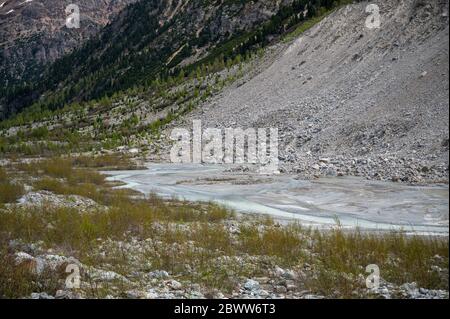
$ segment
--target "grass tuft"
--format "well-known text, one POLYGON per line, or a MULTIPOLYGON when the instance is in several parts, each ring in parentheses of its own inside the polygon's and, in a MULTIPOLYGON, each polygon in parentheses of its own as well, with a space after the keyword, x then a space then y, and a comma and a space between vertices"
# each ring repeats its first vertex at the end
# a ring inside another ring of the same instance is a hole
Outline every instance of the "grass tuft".
POLYGON ((15 201, 23 195, 24 191, 24 187, 20 184, 11 182, 6 172, 0 167, 0 204, 11 203, 15 202, 15 201))

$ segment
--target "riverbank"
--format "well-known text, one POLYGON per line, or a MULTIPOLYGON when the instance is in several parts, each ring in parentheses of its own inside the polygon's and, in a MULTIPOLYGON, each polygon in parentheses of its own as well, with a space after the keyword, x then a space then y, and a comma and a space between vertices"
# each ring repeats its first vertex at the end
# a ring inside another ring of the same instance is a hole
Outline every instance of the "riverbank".
POLYGON ((410 236, 397 232, 374 233, 357 231, 349 232, 338 223, 324 232, 296 223, 282 224, 267 216, 238 215, 233 211, 211 203, 197 203, 174 199, 163 199, 154 195, 146 196, 129 189, 117 189, 121 184, 107 180, 97 170, 132 168, 125 160, 81 159, 54 159, 31 164, 12 164, 2 168, 2 189, 11 189, 0 210, 0 255, 3 266, 0 271, 0 296, 9 298, 448 298, 448 237, 410 236), (381 283, 378 288, 370 289, 366 286, 368 265, 375 265, 380 269, 381 283), (67 288, 67 266, 78 267, 80 276, 80 287, 73 289, 67 288), (113 167, 115 163, 120 163, 122 167, 113 167))

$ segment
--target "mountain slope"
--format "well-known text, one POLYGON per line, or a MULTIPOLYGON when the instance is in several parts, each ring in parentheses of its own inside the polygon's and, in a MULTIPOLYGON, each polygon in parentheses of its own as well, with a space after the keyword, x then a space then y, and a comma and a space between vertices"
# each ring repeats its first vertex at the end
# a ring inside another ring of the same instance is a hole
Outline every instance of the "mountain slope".
POLYGON ((177 125, 190 125, 190 119, 202 119, 204 127, 279 127, 281 137, 281 158, 284 163, 284 169, 308 175, 331 175, 342 174, 361 175, 369 177, 420 182, 427 179, 448 180, 448 170, 449 71, 448 64, 449 38, 448 19, 448 1, 395 1, 374 1, 379 5, 382 19, 381 28, 372 30, 365 27, 367 3, 350 5, 334 13, 304 35, 283 49, 272 64, 242 85, 228 90, 177 125))
POLYGON ((41 109, 54 109, 62 107, 67 102, 99 98, 138 85, 147 85, 158 77, 167 78, 168 75, 177 73, 179 69, 205 59, 212 59, 207 63, 212 63, 216 59, 232 59, 239 54, 245 54, 249 48, 266 44, 277 35, 304 18, 304 12, 314 15, 319 5, 331 7, 338 2, 315 0, 291 0, 273 1, 269 0, 251 1, 227 1, 154 0, 137 2, 126 9, 96 37, 90 41, 82 48, 58 60, 41 78, 25 87, 17 88, 6 88, 5 97, 2 102, 6 116, 23 109, 39 100, 41 109), (308 5, 310 10, 305 10, 308 5))
MULTIPOLYGON (((296 10, 290 12, 287 19, 280 18, 281 9, 265 23, 257 24, 250 32, 236 33, 227 40, 217 42, 209 31, 205 42, 197 43, 197 49, 206 48, 202 54, 181 54, 183 36, 173 36, 179 21, 193 11, 182 11, 186 6, 154 2, 156 16, 168 16, 174 19, 163 33, 139 34, 138 24, 128 24, 130 13, 146 3, 138 3, 123 12, 107 30, 117 26, 124 27, 100 36, 117 40, 110 42, 93 41, 75 54, 80 60, 66 60, 76 66, 73 72, 60 72, 61 79, 54 82, 55 89, 46 91, 40 102, 13 119, 1 123, 0 149, 9 154, 39 155, 43 153, 92 152, 121 152, 128 147, 141 150, 146 159, 167 160, 171 144, 167 137, 173 127, 191 126, 191 119, 202 119, 204 127, 277 127, 280 131, 280 159, 283 172, 298 173, 300 177, 354 175, 374 179, 401 181, 413 183, 448 182, 448 82, 448 0, 375 1, 381 9, 381 29, 369 29, 365 27, 367 2, 345 6, 331 14, 298 38, 291 40, 325 15, 317 14, 280 42, 280 34, 286 34, 285 24, 296 10), (108 92, 114 92, 113 97, 89 100, 92 95, 108 92), (63 105, 74 98, 86 97, 86 102, 63 105), (49 101, 57 108, 53 111, 39 108, 49 101), (117 48, 117 57, 106 61, 100 57, 114 57, 112 48, 117 48), (224 52, 228 52, 227 61, 219 61, 224 52), (253 52, 239 59, 240 52, 253 52), (187 73, 176 73, 182 66, 187 73), (274 26, 275 33, 264 32, 274 26), (254 48, 266 47, 255 54, 254 48), (115 91, 119 88, 133 87, 123 91, 115 91), (258 40, 247 47, 250 39, 258 40), (154 53, 154 59, 145 59, 154 53)), ((240 6, 236 17, 238 26, 243 27, 242 9, 246 6, 240 6)), ((199 41, 202 37, 195 35, 191 41, 199 41)), ((227 13, 217 14, 220 21, 227 13)), ((260 10, 248 3, 250 9, 260 10)))
POLYGON ((96 34, 120 11, 128 4, 135 2, 135 0, 81 0, 76 2, 80 9, 80 29, 70 29, 65 26, 67 15, 65 11, 66 7, 74 2, 67 0, 31 0, 27 1, 19 0, 0 0, 0 86, 9 86, 31 80, 43 71, 44 66, 76 48, 96 34))

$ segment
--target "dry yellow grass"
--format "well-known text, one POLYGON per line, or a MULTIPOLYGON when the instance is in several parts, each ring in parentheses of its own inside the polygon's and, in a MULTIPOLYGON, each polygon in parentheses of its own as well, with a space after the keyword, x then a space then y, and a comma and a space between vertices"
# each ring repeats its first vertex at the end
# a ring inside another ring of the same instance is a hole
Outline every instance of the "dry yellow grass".
POLYGON ((19 197, 23 195, 24 191, 24 190, 23 186, 17 183, 12 183, 8 175, 5 171, 5 170, 0 167, 0 204, 9 203, 15 202, 19 197))
MULTIPOLYGON (((142 258, 151 262, 152 268, 147 270, 165 269, 182 278, 213 288, 219 288, 232 291, 238 279, 264 275, 276 265, 293 269, 304 269, 306 264, 311 265, 298 285, 314 293, 338 297, 354 297, 353 292, 364 288, 358 279, 360 275, 366 276, 365 267, 370 264, 378 265, 385 280, 397 284, 416 282, 423 288, 448 290, 448 278, 443 278, 441 273, 433 271, 433 266, 448 270, 448 238, 409 236, 399 233, 372 234, 359 232, 345 232, 338 228, 332 231, 316 231, 304 228, 299 225, 279 226, 269 218, 260 219, 252 218, 238 219, 232 211, 210 203, 191 203, 177 200, 165 201, 153 195, 145 198, 127 190, 115 190, 95 171, 84 168, 75 168, 65 164, 56 169, 52 166, 55 162, 50 162, 19 167, 26 176, 40 178, 33 185, 37 191, 41 189, 64 195, 74 194, 90 198, 108 207, 107 210, 91 210, 81 214, 75 209, 40 206, 25 209, 17 208, 0 212, 0 249, 2 260, 8 261, 7 244, 10 240, 21 240, 26 243, 43 242, 45 246, 75 257, 88 264, 95 265, 101 258, 90 254, 105 240, 126 241, 132 237, 141 240, 150 239, 158 244, 153 252, 146 252, 142 258), (243 266, 238 262, 218 263, 216 259, 224 257, 236 258, 262 257, 249 266, 243 266), (239 233, 231 234, 225 225, 228 220, 238 221, 239 233), (173 244, 183 248, 175 253, 172 249, 173 244), (186 264, 195 272, 186 273, 186 264)), ((13 297, 36 288, 28 283, 31 279, 8 264, 0 272, 0 296, 13 297)), ((125 272, 130 265, 124 255, 119 252, 109 257, 108 263, 125 272)), ((10 177, 1 169, 2 184, 6 184, 10 177)), ((19 193, 13 192, 12 199, 19 193)))
POLYGON ((139 169, 139 167, 134 164, 130 157, 114 155, 110 155, 90 156, 80 156, 72 158, 72 164, 78 167, 93 168, 97 168, 105 170, 128 170, 139 169))

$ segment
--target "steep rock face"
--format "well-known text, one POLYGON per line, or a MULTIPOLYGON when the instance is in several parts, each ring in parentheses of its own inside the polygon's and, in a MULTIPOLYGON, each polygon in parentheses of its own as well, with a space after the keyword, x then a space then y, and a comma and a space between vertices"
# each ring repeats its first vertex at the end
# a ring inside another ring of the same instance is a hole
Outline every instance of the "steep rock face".
POLYGON ((104 26, 121 10, 127 5, 137 0, 81 0, 76 2, 80 9, 80 29, 71 29, 66 27, 66 19, 68 15, 65 11, 66 7, 74 2, 70 0, 0 0, 0 85, 10 85, 28 79, 30 75, 41 71, 43 65, 50 63, 78 46, 94 35, 104 26))
MULTIPOLYGON (((152 80, 157 74, 169 72, 177 67, 189 65, 205 57, 220 44, 233 39, 260 26, 277 13, 282 6, 292 4, 293 0, 265 0, 253 1, 249 0, 235 1, 151 0, 149 1, 138 1, 121 12, 95 37, 84 46, 57 60, 47 72, 39 75, 28 89, 28 93, 25 97, 18 95, 6 101, 0 100, 0 118, 3 112, 18 111, 38 100, 39 96, 46 92, 55 96, 54 102, 49 108, 57 108, 68 102, 75 100, 87 100, 96 98, 152 80)), ((62 48, 70 42, 67 37, 61 35, 62 48)), ((62 27, 61 32, 74 32, 62 27)), ((241 43, 237 41, 231 46, 236 47, 241 43)), ((85 21, 86 28, 90 25, 85 21)), ((79 40, 74 39, 74 44, 79 40)), ((13 59, 7 58, 13 63, 13 59)))

